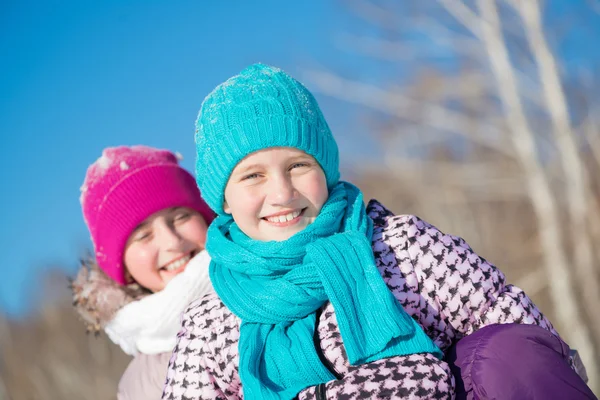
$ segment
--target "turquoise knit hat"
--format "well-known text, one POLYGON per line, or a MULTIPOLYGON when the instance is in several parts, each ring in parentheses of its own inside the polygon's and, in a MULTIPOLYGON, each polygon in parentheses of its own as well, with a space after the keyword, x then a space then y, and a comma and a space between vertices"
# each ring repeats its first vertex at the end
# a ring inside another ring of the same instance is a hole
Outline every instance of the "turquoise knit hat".
POLYGON ((315 99, 305 86, 279 69, 261 64, 254 64, 215 88, 203 101, 196 124, 196 180, 205 200, 212 209, 219 214, 223 214, 224 191, 230 175, 237 164, 249 154, 262 149, 274 147, 291 147, 299 149, 314 157, 325 173, 328 188, 332 188, 339 180, 339 158, 337 145, 315 99))

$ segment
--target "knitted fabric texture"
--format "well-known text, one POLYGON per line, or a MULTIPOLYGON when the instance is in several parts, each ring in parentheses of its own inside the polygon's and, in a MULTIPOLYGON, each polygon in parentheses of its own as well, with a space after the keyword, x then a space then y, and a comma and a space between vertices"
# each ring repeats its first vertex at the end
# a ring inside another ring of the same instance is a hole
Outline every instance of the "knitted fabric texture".
POLYGON ((217 214, 223 214, 224 189, 233 169, 244 157, 258 150, 274 147, 292 147, 302 150, 315 158, 323 170, 330 189, 339 179, 339 164, 338 147, 316 101, 312 95, 302 84, 279 69, 261 64, 254 64, 215 88, 204 100, 196 124, 196 180, 205 200, 217 214))
POLYGON ((128 238, 136 227, 147 218, 153 214, 164 209, 174 207, 187 207, 199 212, 209 225, 214 215, 202 198, 192 175, 178 165, 177 157, 171 152, 144 146, 120 147, 105 148, 101 157, 88 168, 81 192, 80 198, 84 219, 90 232, 98 265, 108 276, 121 285, 126 284, 125 270, 123 262, 124 250, 128 238))
POLYGON ((145 354, 157 354, 172 351, 176 344, 177 334, 181 327, 180 317, 190 302, 213 291, 208 274, 208 269, 210 262, 210 257, 206 251, 201 251, 190 260, 184 271, 173 278, 163 290, 128 304, 121 308, 106 325, 103 329, 114 343, 120 346, 125 353, 130 355, 145 354))
POLYGON ((228 215, 219 216, 208 230, 207 250, 213 257, 209 273, 214 287, 224 304, 242 320, 238 347, 240 355, 239 372, 246 399, 289 399, 295 397, 301 389, 336 379, 319 359, 313 341, 317 310, 328 300, 333 305, 347 355, 351 364, 360 364, 392 356, 431 352, 441 359, 442 353, 420 327, 404 310, 388 289, 377 269, 371 247, 372 221, 366 214, 362 194, 358 188, 346 182, 339 182, 332 189, 328 200, 314 222, 302 231, 283 242, 263 242, 254 240, 245 235, 228 215))

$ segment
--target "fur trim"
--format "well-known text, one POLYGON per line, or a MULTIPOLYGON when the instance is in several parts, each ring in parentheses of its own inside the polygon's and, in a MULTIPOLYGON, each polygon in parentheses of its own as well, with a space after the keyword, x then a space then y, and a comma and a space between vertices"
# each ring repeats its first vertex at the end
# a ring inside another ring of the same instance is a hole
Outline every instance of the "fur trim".
POLYGON ((86 327, 87 333, 92 332, 97 335, 114 317, 121 308, 130 303, 153 293, 136 283, 125 286, 121 286, 106 275, 99 267, 93 257, 89 256, 80 260, 80 268, 75 278, 70 279, 70 285, 73 295, 73 305, 86 327))

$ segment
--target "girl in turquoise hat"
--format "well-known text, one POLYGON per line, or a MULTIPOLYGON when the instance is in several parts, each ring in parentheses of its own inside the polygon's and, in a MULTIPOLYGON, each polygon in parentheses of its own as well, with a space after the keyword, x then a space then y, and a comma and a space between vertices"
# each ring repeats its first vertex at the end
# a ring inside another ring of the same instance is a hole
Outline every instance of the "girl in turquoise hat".
POLYGON ((347 182, 340 181, 338 147, 314 97, 303 85, 277 68, 256 63, 217 87, 203 102, 197 122, 196 143, 197 151, 196 180, 206 202, 218 215, 208 230, 207 249, 212 258, 209 274, 216 293, 207 295, 191 304, 183 316, 179 340, 170 363, 163 399, 209 399, 376 398, 447 399, 454 397, 455 381, 442 353, 457 340, 487 325, 519 321, 540 326, 558 336, 551 324, 520 289, 505 283, 504 274, 478 255, 461 239, 445 234, 413 215, 394 215, 374 199, 365 207, 361 190, 347 182))

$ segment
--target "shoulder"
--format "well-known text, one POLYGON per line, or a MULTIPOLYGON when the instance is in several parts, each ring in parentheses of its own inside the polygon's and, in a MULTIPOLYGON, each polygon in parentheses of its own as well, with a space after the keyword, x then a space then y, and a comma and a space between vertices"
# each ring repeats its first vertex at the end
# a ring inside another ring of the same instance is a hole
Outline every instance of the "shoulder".
POLYGON ((471 248, 462 238, 444 233, 433 225, 417 216, 409 214, 395 215, 375 200, 370 200, 367 211, 374 224, 372 244, 376 256, 383 257, 387 254, 394 255, 402 266, 410 264, 417 269, 426 267, 429 272, 429 266, 450 266, 465 262, 470 257, 475 256, 471 248))
POLYGON ((392 239, 403 241, 405 246, 414 243, 418 236, 433 235, 441 232, 432 225, 417 216, 409 214, 395 214, 375 199, 371 199, 367 206, 367 214, 373 221, 374 230, 373 234, 374 238, 382 239, 385 241, 392 239))
POLYGON ((116 283, 103 272, 93 258, 85 258, 80 261, 80 267, 76 276, 70 279, 70 287, 73 297, 73 304, 80 318, 86 326, 87 330, 96 332, 110 323, 118 312, 127 305, 151 294, 148 290, 142 288, 137 285, 123 286, 116 283))
POLYGON ((215 292, 211 292, 199 298, 188 305, 183 314, 182 319, 183 328, 190 330, 191 329, 201 335, 209 335, 212 331, 229 326, 235 326, 239 324, 237 317, 226 307, 215 292))
POLYGON ((158 398, 162 392, 162 388, 167 371, 171 353, 161 353, 157 354, 139 354, 133 358, 124 373, 119 383, 117 396, 119 400, 132 400, 152 398, 158 398))

